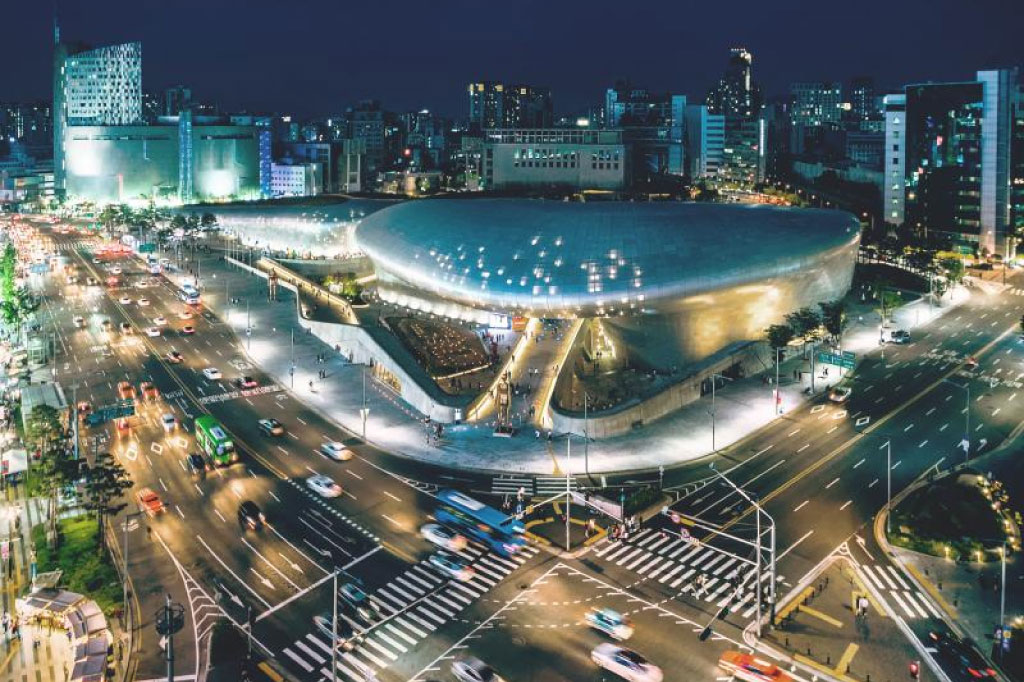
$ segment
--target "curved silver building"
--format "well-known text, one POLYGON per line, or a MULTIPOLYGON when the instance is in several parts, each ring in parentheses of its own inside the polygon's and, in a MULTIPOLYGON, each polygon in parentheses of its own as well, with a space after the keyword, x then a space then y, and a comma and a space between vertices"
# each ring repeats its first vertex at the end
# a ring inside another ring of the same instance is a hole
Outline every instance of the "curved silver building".
POLYGON ((849 285, 859 236, 859 224, 854 216, 837 211, 764 206, 691 203, 574 203, 528 200, 424 200, 396 205, 368 216, 356 229, 356 244, 372 259, 382 280, 484 310, 544 317, 588 317, 678 311, 696 297, 734 288, 788 280, 803 280, 815 287, 823 300, 841 295, 849 285))

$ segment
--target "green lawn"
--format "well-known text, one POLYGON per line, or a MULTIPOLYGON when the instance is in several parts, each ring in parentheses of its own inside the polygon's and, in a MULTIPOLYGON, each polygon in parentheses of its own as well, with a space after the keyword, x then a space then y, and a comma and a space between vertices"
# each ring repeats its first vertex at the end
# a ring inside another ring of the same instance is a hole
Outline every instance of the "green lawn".
POLYGON ((956 476, 948 476, 912 492, 893 510, 891 543, 944 558, 949 547, 950 557, 975 559, 978 551, 998 547, 1004 537, 1001 517, 992 508, 977 482, 978 476, 974 473, 966 473, 956 476))
POLYGON ((98 546, 98 525, 94 516, 84 514, 59 521, 61 541, 55 552, 47 546, 44 524, 37 525, 32 530, 32 538, 37 554, 37 569, 39 573, 60 569, 63 573, 61 585, 70 590, 86 595, 97 602, 107 615, 121 607, 122 585, 108 552, 101 552, 98 546))

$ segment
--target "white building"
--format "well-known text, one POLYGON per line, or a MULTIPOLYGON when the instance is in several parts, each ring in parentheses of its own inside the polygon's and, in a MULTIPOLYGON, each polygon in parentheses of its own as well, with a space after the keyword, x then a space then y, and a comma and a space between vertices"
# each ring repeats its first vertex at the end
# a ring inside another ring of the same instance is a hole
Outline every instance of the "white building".
POLYGON ((522 188, 559 188, 607 190, 619 190, 625 188, 627 175, 626 148, 622 141, 622 131, 551 128, 553 129, 496 129, 487 131, 482 143, 480 178, 484 189, 494 190, 522 188))
POLYGON ((906 94, 890 94, 883 97, 883 106, 885 121, 884 168, 883 191, 883 213, 885 222, 895 225, 904 223, 905 209, 905 161, 906 135, 906 94))
POLYGON ((685 115, 686 123, 685 127, 688 165, 688 173, 692 179, 715 177, 720 171, 723 160, 723 152, 725 140, 725 115, 709 113, 706 105, 687 105, 685 115))
POLYGON ((53 116, 55 190, 63 195, 65 188, 66 160, 66 130, 68 126, 116 126, 137 125, 143 121, 141 88, 142 48, 141 43, 133 42, 90 49, 78 49, 58 42, 55 48, 53 70, 54 105, 53 116))
POLYGON ((314 196, 320 194, 322 185, 322 176, 321 165, 317 163, 274 163, 271 167, 271 195, 276 197, 291 196, 314 196))

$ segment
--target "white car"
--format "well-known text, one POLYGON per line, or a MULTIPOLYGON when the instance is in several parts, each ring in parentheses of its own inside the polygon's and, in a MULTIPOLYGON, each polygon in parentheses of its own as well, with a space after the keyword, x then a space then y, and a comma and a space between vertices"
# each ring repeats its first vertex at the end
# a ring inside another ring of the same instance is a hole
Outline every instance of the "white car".
POLYGON ((651 663, 638 653, 611 643, 604 643, 597 646, 591 653, 592 660, 600 667, 613 673, 630 682, 660 682, 664 679, 661 669, 651 663))
POLYGON ((137 300, 137 304, 140 306, 149 306, 150 302, 147 298, 143 297, 137 300))
POLYGON ((475 575, 475 570, 470 566, 461 557, 442 551, 434 554, 429 557, 428 561, 430 565, 441 573, 460 582, 466 582, 472 579, 475 575))
POLYGON ((595 608, 589 610, 585 615, 585 621, 590 627, 600 631, 619 641, 625 641, 633 635, 634 629, 632 622, 620 613, 610 608, 595 608))
POLYGON ((153 322, 155 325, 162 326, 167 324, 167 320, 163 315, 153 318, 153 322))
POLYGON ((828 397, 830 401, 837 403, 843 403, 847 401, 852 393, 852 388, 848 387, 835 387, 830 392, 828 397))
POLYGON ((165 413, 161 416, 160 420, 164 430, 167 432, 173 431, 177 426, 177 421, 174 415, 170 413, 165 413))
POLYGON ((135 287, 139 289, 143 289, 148 287, 148 283, 144 280, 139 280, 134 283, 135 287))
POLYGON ((451 671, 454 677, 462 682, 504 682, 503 678, 496 674, 492 668, 479 659, 471 657, 467 657, 453 661, 451 667, 451 671))
POLYGON ((132 299, 127 296, 123 296, 119 298, 119 303, 123 305, 128 305, 132 303, 132 299))
POLYGON ((214 367, 207 367, 202 370, 204 377, 209 380, 220 380, 222 377, 222 372, 218 369, 214 367))
POLYGON ((122 274, 122 269, 119 267, 115 266, 110 268, 110 273, 113 275, 118 275, 122 274))
POLYGON ((342 443, 335 441, 322 443, 319 450, 321 454, 337 461, 347 461, 353 458, 354 454, 351 450, 344 447, 342 443))
POLYGON ((429 542, 443 549, 455 552, 463 550, 467 545, 467 541, 466 537, 439 524, 433 523, 429 523, 421 527, 420 532, 421 536, 429 542))
POLYGON ((161 330, 157 327, 148 327, 146 330, 146 335, 150 337, 157 337, 161 336, 161 330))
POLYGON ((307 487, 323 497, 330 498, 339 497, 342 493, 342 488, 329 477, 321 474, 317 474, 306 479, 307 487))

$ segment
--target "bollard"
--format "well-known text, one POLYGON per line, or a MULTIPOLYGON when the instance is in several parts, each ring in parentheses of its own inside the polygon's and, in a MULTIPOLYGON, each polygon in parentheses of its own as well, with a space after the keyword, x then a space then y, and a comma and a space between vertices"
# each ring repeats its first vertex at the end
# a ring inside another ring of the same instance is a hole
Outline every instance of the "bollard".
POLYGON ((826 656, 826 665, 831 665, 831 661, 830 654, 826 656))
POLYGON ((870 674, 867 674, 866 677, 866 682, 871 682, 870 674))
POLYGON ((937 582, 938 590, 942 591, 941 590, 943 589, 941 580, 937 582))
POLYGON ((785 638, 785 645, 787 649, 790 647, 790 644, 788 636, 786 637, 785 638))
POLYGON ((826 576, 825 579, 825 585, 827 586, 829 583, 829 576, 826 576))
POLYGON ((810 657, 811 657, 811 649, 808 645, 807 650, 807 656, 810 657))

